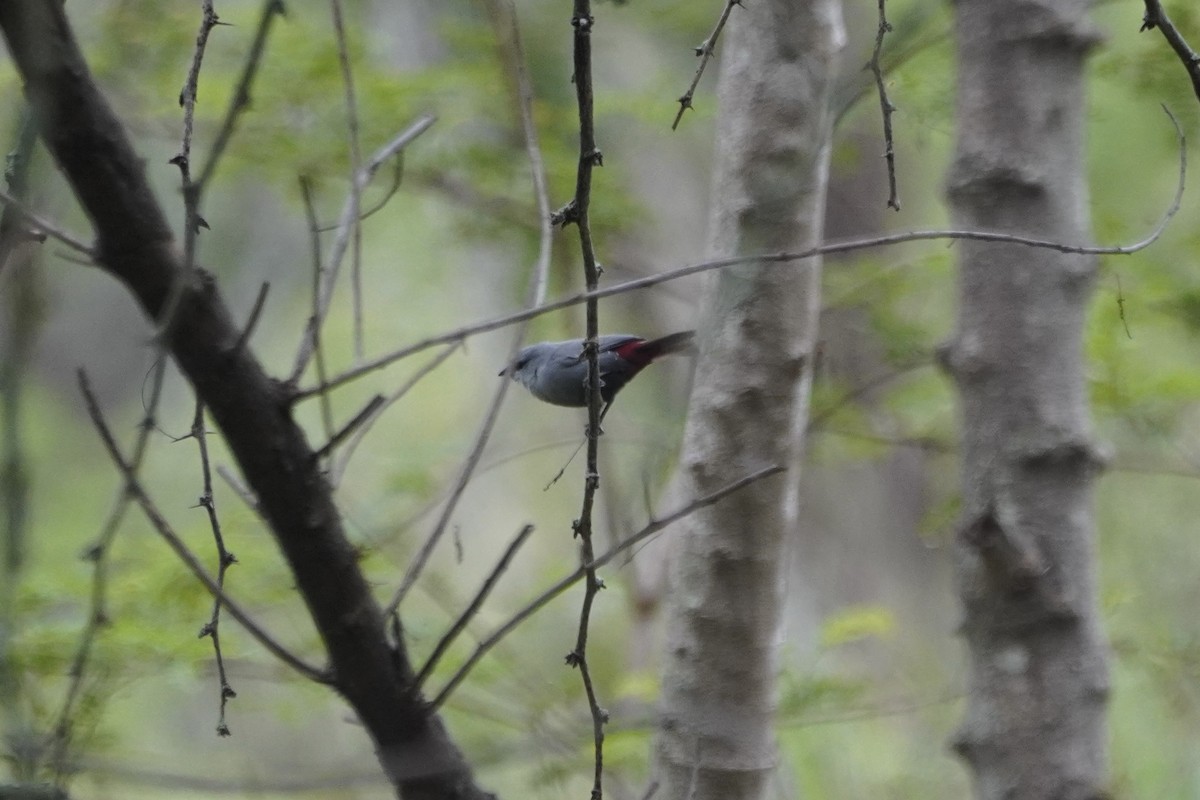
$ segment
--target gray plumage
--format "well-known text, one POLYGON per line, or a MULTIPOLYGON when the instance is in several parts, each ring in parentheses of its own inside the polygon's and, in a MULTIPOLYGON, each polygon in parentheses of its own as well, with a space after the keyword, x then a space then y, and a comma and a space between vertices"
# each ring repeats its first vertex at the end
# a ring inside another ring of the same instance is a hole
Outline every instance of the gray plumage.
MULTIPOLYGON (((561 342, 543 342, 527 346, 520 351, 512 365, 499 373, 522 383, 537 399, 560 406, 583 407, 587 401, 585 386, 588 365, 583 355, 583 339, 575 339, 561 342)), ((599 337, 598 364, 601 382, 601 395, 606 411, 621 388, 645 367, 661 356, 693 349, 693 331, 684 331, 648 341, 636 336, 625 334, 612 334, 599 337)))

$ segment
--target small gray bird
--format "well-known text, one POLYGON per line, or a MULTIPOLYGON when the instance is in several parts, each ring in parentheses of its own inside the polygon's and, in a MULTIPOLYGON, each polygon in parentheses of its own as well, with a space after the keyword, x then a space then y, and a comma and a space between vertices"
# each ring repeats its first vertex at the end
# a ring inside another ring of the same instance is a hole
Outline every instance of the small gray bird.
MULTIPOLYGON (((583 407, 588 403, 585 388, 588 366, 583 354, 583 339, 574 339, 560 342, 545 342, 529 345, 519 352, 514 362, 499 373, 519 382, 540 400, 560 406, 583 407)), ((605 404, 601 414, 601 420, 612 404, 616 394, 641 370, 662 356, 692 350, 694 331, 683 331, 652 340, 626 334, 612 334, 599 337, 598 365, 601 382, 601 397, 605 404)))

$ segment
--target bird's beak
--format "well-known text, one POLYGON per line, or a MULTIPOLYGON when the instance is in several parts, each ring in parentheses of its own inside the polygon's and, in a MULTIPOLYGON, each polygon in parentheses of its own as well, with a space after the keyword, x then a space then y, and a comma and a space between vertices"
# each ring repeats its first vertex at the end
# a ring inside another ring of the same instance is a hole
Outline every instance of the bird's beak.
POLYGON ((502 377, 507 375, 509 371, 510 367, 505 367, 505 368, 501 370, 497 375, 502 377))

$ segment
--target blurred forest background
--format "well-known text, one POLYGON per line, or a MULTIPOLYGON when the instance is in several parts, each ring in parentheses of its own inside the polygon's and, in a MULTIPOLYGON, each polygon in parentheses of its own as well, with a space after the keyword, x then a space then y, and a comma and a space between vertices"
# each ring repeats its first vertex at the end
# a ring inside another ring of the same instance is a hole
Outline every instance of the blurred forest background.
MULTIPOLYGON (((966 770, 945 746, 961 715, 961 648, 947 546, 957 512, 954 392, 933 361, 953 322, 952 244, 920 243, 827 261, 819 364, 804 485, 805 526, 796 545, 780 716, 779 797, 964 798, 966 770)), ((1115 797, 1200 797, 1200 491, 1200 202, 1190 186, 1182 211, 1158 244, 1131 257, 1105 257, 1087 333, 1094 416, 1111 461, 1097 491, 1103 609, 1113 651, 1112 787, 1115 797)), ((368 153, 425 112, 438 122, 407 149, 399 193, 363 225, 366 356, 520 308, 537 246, 538 219, 521 132, 506 21, 492 0, 346 3, 364 146, 368 153)), ((83 409, 74 371, 86 367, 114 428, 130 442, 141 417, 154 355, 147 323, 124 288, 48 241, 33 265, 0 273, 0 398, 8 535, 0 595, 0 712, 9 777, 19 777, 33 734, 53 728, 92 601, 94 565, 85 558, 122 486, 83 409), (24 499, 13 493, 13 463, 29 481, 24 499)), ((212 602, 138 514, 129 514, 107 560, 107 626, 95 640, 73 738, 76 797, 391 797, 367 738, 334 695, 289 673, 230 621, 221 631, 230 673, 229 738, 217 737, 218 691, 211 642, 196 638, 212 602)), ((252 98, 205 206, 198 261, 217 275, 230 306, 245 318, 263 281, 272 288, 251 344, 273 374, 286 375, 311 306, 312 258, 298 177, 311 179, 321 220, 336 220, 350 173, 342 80, 326 2, 293 0, 271 36, 252 98)), ((716 69, 710 69, 677 132, 670 125, 721 3, 634 0, 597 5, 594 44, 597 137, 605 158, 593 187, 592 219, 605 285, 701 260, 704 254, 716 69)), ((582 462, 545 489, 581 439, 585 416, 513 392, 443 547, 405 604, 406 631, 419 658, 430 651, 524 522, 537 530, 432 683, 439 686, 480 638, 578 563, 572 533, 582 462)), ((876 31, 876 3, 850 0, 826 238, 945 227, 941 180, 952 148, 954 79, 947 3, 903 0, 888 4, 895 30, 885 44, 903 211, 888 211, 878 104, 866 64, 876 31)), ((472 338, 386 412, 348 462, 336 495, 369 575, 386 599, 429 530, 474 436, 511 339, 502 331, 472 338)), ((483 784, 505 797, 583 797, 590 786, 592 728, 577 676, 562 664, 577 627, 578 605, 563 597, 526 623, 483 661, 443 710, 483 784)), ((1179 170, 1175 135, 1158 104, 1168 105, 1193 141, 1200 137, 1200 111, 1181 67, 1156 33, 1139 34, 1141 3, 1097 2, 1094 16, 1107 37, 1092 57, 1088 147, 1096 242, 1112 246, 1141 239, 1167 208, 1179 170)), ((200 3, 103 0, 67 5, 92 67, 137 142, 161 198, 179 222, 180 91, 193 50, 200 3)), ((607 570, 592 626, 591 668, 612 716, 605 752, 612 798, 642 796, 658 680, 656 619, 668 533, 607 570)), ((640 529, 672 468, 686 403, 688 359, 663 362, 626 389, 604 425, 601 544, 640 529)), ((568 6, 543 0, 516 3, 554 207, 573 193, 578 144, 568 6)), ((234 565, 226 588, 298 651, 321 651, 270 536, 229 486, 218 481, 216 503, 234 565)), ((173 524, 216 570, 194 441, 191 390, 171 370, 142 476, 173 524)), ((222 0, 199 84, 196 152, 207 153, 249 48, 261 3, 222 0)), ((699 277, 603 301, 604 330, 654 336, 693 326, 699 277)), ((434 356, 432 349, 333 393, 333 419, 348 420, 373 394, 393 392, 434 356)), ((43 151, 33 164, 31 205, 72 231, 88 225, 43 151)), ((355 363, 349 292, 339 293, 324 339, 331 373, 355 363)), ((14 68, 0 62, 0 149, 14 147, 22 92, 14 68)), ((557 234, 550 298, 581 289, 575 234, 557 234)), ((582 336, 582 307, 536 319, 529 340, 582 336)), ((1190 41, 1200 40, 1200 11, 1189 2, 1169 8, 1190 41)), ((299 413, 320 442, 320 408, 311 400, 299 413)), ((368 206, 389 189, 386 167, 367 194, 368 206)), ((212 436, 215 464, 232 463, 212 436)))

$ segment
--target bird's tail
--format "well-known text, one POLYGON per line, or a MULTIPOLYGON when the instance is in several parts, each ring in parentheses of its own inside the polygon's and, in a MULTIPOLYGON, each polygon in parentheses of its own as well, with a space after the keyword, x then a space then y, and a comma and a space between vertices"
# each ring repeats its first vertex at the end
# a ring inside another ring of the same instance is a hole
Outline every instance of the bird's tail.
POLYGON ((639 352, 647 357, 651 361, 661 356, 674 353, 689 352, 695 350, 694 337, 694 331, 683 331, 664 336, 660 338, 644 342, 638 348, 639 352))

